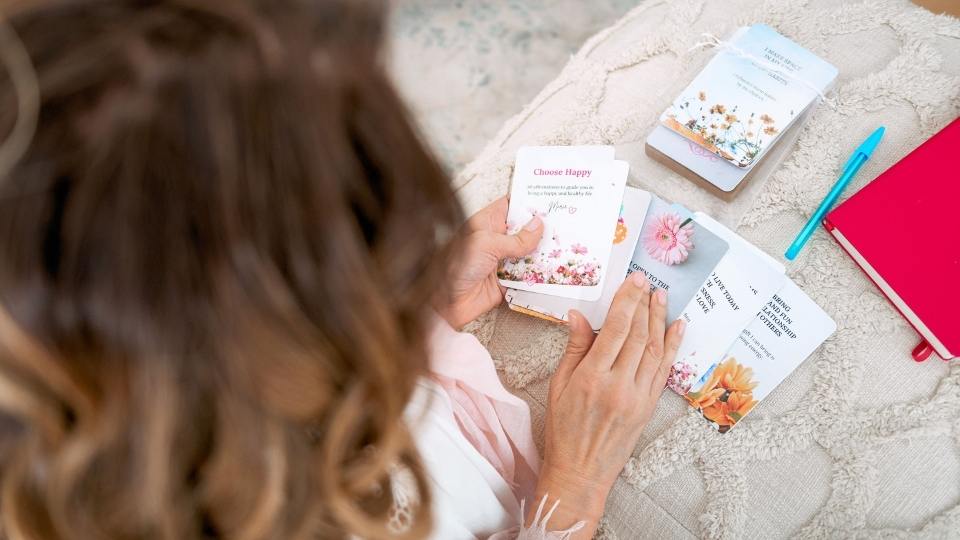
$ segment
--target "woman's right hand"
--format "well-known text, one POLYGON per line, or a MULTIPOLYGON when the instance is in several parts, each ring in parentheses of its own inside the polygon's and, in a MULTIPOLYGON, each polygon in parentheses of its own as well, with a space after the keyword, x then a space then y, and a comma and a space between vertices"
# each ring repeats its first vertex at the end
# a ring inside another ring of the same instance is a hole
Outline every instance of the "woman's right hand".
POLYGON ((665 385, 684 330, 684 323, 678 320, 666 328, 666 293, 661 288, 651 295, 649 283, 642 272, 634 272, 621 286, 614 299, 602 330, 595 336, 588 322, 579 312, 571 311, 569 318, 569 342, 551 382, 546 417, 544 461, 536 494, 537 503, 547 494, 547 509, 559 499, 559 506, 547 525, 547 530, 564 529, 583 519, 588 525, 574 536, 590 539, 602 514, 607 494, 632 453, 642 431, 651 417, 665 385))

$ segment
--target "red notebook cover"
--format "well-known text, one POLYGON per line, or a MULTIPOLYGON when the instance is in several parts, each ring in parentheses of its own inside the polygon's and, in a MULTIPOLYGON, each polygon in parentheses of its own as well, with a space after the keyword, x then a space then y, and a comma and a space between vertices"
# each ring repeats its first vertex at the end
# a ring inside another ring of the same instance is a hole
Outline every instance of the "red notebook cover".
POLYGON ((887 170, 825 217, 824 226, 927 341, 914 350, 914 357, 921 361, 933 350, 945 360, 960 355, 960 119, 957 119, 887 170))

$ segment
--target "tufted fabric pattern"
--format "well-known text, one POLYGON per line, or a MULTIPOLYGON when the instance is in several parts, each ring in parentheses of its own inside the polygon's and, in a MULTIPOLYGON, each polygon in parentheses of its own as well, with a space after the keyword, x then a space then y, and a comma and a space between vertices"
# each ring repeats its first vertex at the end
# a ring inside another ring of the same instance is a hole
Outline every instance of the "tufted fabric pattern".
MULTIPOLYGON (((824 0, 645 1, 608 28, 591 37, 560 73, 517 115, 509 119, 481 153, 454 180, 469 212, 507 192, 516 147, 531 144, 615 144, 618 158, 631 162, 630 184, 709 213, 773 255, 780 255, 829 187, 849 152, 878 125, 887 125, 887 136, 847 193, 856 190, 960 114, 960 20, 936 16, 903 0, 840 2, 824 0), (727 37, 737 26, 763 21, 832 62, 840 71, 833 108, 822 105, 802 130, 796 147, 768 179, 749 185, 732 204, 722 202, 651 160, 643 154, 643 141, 663 109, 709 59, 714 51, 690 50, 704 32, 727 37)), ((711 429, 676 396, 668 391, 610 498, 602 534, 612 538, 779 538, 960 537, 960 361, 915 363, 908 356, 917 336, 834 243, 822 232, 816 234, 796 262, 788 264, 788 274, 838 322, 839 331, 730 433, 720 434, 711 429)), ((536 437, 541 438, 547 382, 566 341, 562 328, 500 308, 470 327, 492 351, 502 379, 531 404, 536 437)), ((922 216, 918 216, 918 234, 939 234, 956 250, 960 231, 922 231, 922 216)))

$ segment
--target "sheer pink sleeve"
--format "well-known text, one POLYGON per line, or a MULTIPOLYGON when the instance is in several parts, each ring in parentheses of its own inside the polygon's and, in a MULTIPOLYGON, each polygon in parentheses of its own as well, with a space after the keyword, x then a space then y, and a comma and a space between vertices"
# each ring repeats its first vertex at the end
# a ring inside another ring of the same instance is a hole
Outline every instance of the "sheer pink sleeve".
POLYGON ((533 440, 529 407, 525 402, 507 391, 502 385, 488 351, 473 335, 456 331, 438 316, 429 340, 431 376, 451 398, 454 416, 460 430, 473 447, 494 467, 512 488, 518 501, 533 497, 539 470, 539 454, 533 440))
POLYGON ((585 526, 586 522, 581 521, 566 530, 548 531, 546 526, 560 501, 547 508, 547 496, 540 500, 533 522, 528 526, 524 525, 526 501, 533 500, 539 469, 539 454, 533 440, 529 408, 525 402, 507 391, 502 385, 489 352, 473 335, 456 331, 437 316, 429 341, 431 379, 438 384, 449 398, 452 411, 458 430, 469 443, 490 464, 509 486, 519 504, 519 513, 510 512, 518 522, 516 526, 490 536, 489 540, 565 540, 585 526))

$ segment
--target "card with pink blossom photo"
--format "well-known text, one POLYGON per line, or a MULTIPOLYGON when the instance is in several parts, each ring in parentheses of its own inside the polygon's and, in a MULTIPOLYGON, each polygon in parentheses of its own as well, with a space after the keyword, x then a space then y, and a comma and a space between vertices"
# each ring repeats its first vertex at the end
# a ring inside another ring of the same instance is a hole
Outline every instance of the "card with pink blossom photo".
POLYGON ((597 300, 601 294, 612 247, 610 239, 614 237, 628 172, 627 162, 612 160, 612 147, 525 147, 518 151, 507 218, 508 232, 515 233, 537 215, 544 221, 543 238, 536 250, 527 257, 502 261, 497 273, 500 283, 509 288, 585 300, 597 300), (597 150, 609 148, 610 159, 597 150))
POLYGON ((612 249, 608 266, 609 278, 604 280, 603 290, 599 300, 589 301, 508 289, 504 296, 511 309, 557 322, 567 322, 569 310, 576 309, 584 315, 595 331, 602 327, 614 295, 621 285, 637 242, 642 224, 652 197, 649 192, 629 186, 625 188, 621 209, 612 243, 612 249))
POLYGON ((667 320, 672 321, 676 319, 728 250, 727 242, 695 221, 690 211, 678 204, 670 204, 657 197, 653 197, 630 264, 628 274, 642 270, 654 288, 663 288, 668 292, 667 311, 667 320))

